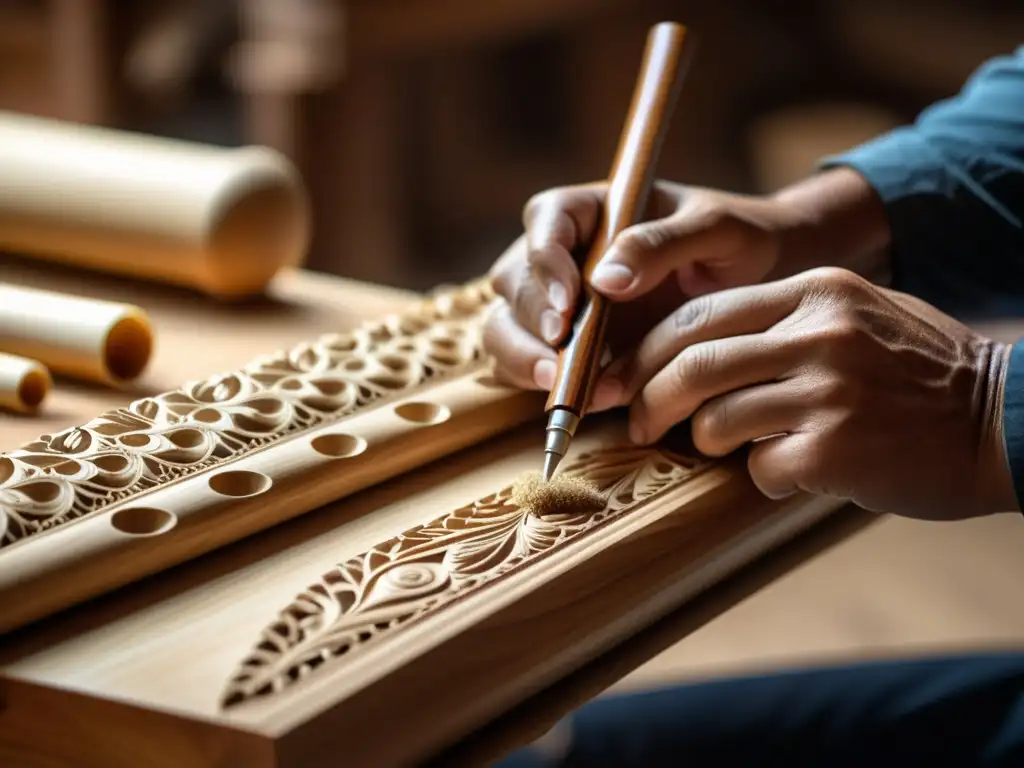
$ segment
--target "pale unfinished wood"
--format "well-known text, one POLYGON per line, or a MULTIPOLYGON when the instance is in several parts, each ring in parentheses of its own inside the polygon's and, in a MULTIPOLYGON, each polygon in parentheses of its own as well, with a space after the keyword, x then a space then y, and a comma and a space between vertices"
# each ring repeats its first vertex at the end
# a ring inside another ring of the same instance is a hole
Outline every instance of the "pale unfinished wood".
POLYGON ((771 504, 750 484, 740 464, 704 462, 669 442, 651 450, 626 446, 622 421, 614 415, 590 422, 579 434, 566 469, 599 482, 608 506, 596 515, 533 516, 509 503, 508 480, 537 466, 540 422, 306 517, 287 542, 251 539, 220 555, 110 597, 97 607, 76 612, 53 634, 40 629, 8 644, 0 677, 6 684, 6 709, 0 717, 0 758, 18 763, 33 756, 81 765, 298 766, 336 765, 340 754, 351 765, 412 765, 548 685, 829 512, 836 503, 802 498, 771 504), (402 722, 402 739, 392 737, 394 722, 402 722))
POLYGON ((100 384, 120 385, 135 379, 142 374, 149 362, 154 344, 154 333, 149 316, 139 307, 131 304, 103 301, 51 291, 45 291, 0 283, 0 351, 38 360, 56 373, 100 384))
POLYGON ((0 456, 0 630, 6 631, 100 593, 241 538, 518 425, 540 412, 539 394, 501 386, 489 376, 481 341, 481 324, 493 295, 485 280, 425 301, 415 310, 256 359, 239 371, 215 375, 160 395, 148 397, 0 456))
POLYGON ((310 240, 310 212, 305 186, 291 162, 266 147, 225 148, 0 111, 0 247, 57 262, 190 287, 226 299, 259 294, 282 267, 300 265, 310 240))
MULTIPOLYGON (((0 639, 0 765, 86 765, 97 742, 118 742, 123 765, 140 766, 156 750, 183 757, 176 765, 256 766, 272 758, 273 744, 246 731, 221 727, 218 706, 232 677, 277 613, 330 569, 381 542, 501 488, 522 470, 538 470, 542 421, 437 462, 0 639)), ((865 530, 842 524, 842 514, 795 547, 800 563, 785 552, 772 553, 699 599, 682 603, 648 641, 637 622, 622 653, 601 654, 599 679, 583 685, 571 675, 558 684, 567 694, 541 713, 537 696, 524 701, 520 717, 500 719, 514 731, 507 743, 519 743, 618 679, 625 688, 790 664, 1022 642, 1024 623, 1016 588, 1023 576, 1019 539, 1024 524, 1018 515, 939 525, 884 516, 865 530)), ((156 285, 138 286, 85 273, 75 274, 7 260, 0 262, 0 279, 115 299, 130 288, 161 328, 161 343, 143 385, 158 393, 218 369, 239 367, 260 351, 289 346, 322 330, 352 328, 362 317, 405 311, 418 302, 404 291, 286 270, 272 285, 273 302, 229 308, 187 301, 181 293, 156 285), (195 327, 203 328, 203 344, 196 344, 195 327)), ((123 392, 64 386, 53 391, 46 410, 33 419, 0 414, 0 448, 11 449, 39 433, 41 423, 54 431, 129 400, 123 392)), ((569 625, 596 605, 598 626, 608 620, 605 612, 639 609, 637 577, 646 563, 630 561, 598 576, 590 599, 565 621, 569 625)), ((381 689, 380 719, 362 733, 341 722, 329 737, 312 725, 333 765, 343 764, 353 739, 393 740, 407 732, 389 705, 406 694, 381 689)), ((553 603, 535 601, 541 614, 483 636, 513 657, 539 642, 537 658, 543 658, 545 608, 553 603)), ((473 645, 463 667, 451 668, 456 681, 462 668, 489 695, 491 683, 505 687, 505 663, 476 663, 473 645)), ((420 707, 443 719, 445 703, 433 691, 420 707)), ((592 429, 613 446, 619 443, 612 420, 592 429)), ((1020 336, 1019 324, 1000 333, 1009 341, 1020 336)), ((117 767, 100 752, 91 764, 117 767)), ((494 757, 508 746, 490 744, 485 754, 494 757)), ((570 660, 552 678, 570 671, 570 660)))
POLYGON ((51 377, 48 369, 36 360, 0 352, 0 407, 19 413, 34 413, 46 398, 52 385, 51 377))

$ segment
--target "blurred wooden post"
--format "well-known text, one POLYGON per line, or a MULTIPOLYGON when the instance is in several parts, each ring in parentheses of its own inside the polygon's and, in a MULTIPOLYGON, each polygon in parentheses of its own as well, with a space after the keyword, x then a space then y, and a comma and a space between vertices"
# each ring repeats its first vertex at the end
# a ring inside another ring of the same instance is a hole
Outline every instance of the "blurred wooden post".
POLYGON ((61 119, 85 124, 102 124, 109 120, 110 103, 108 62, 107 9, 106 0, 50 0, 50 45, 54 98, 61 119))
POLYGON ((294 159, 301 151, 300 97, 305 94, 326 89, 336 84, 341 76, 344 63, 344 7, 338 0, 239 0, 240 41, 233 51, 229 65, 230 75, 245 98, 247 141, 273 147, 294 159))

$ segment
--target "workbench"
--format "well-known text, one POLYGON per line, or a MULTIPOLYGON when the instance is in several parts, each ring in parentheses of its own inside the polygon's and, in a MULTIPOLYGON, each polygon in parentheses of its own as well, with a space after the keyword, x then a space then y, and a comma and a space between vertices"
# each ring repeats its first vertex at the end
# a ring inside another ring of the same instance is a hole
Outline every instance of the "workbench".
MULTIPOLYGON (((475 734, 467 734, 440 758, 444 764, 481 764, 534 737, 570 709, 601 693, 779 666, 956 649, 1021 645, 1024 640, 1024 611, 1016 595, 1024 578, 1024 522, 1018 514, 939 525, 849 511, 841 512, 669 616, 475 734)), ((125 663, 120 695, 132 699, 132 661, 145 655, 146 635, 178 619, 180 632, 208 632, 202 645, 211 656, 218 654, 215 614, 208 605, 259 576, 259 588, 284 600, 322 572, 325 562, 332 562, 332 530, 360 519, 384 531, 402 517, 401 498, 408 488, 427 494, 438 470, 427 468, 331 505, 329 509, 281 525, 0 638, 0 719, 8 684, 26 675, 71 688, 88 687, 92 674, 111 674, 75 665, 92 648, 119 642, 125 663)), ((159 335, 151 370, 130 390, 117 392, 59 381, 42 414, 35 417, 0 416, 0 450, 10 450, 43 433, 60 430, 139 397, 176 388, 182 381, 236 368, 257 355, 410 306, 416 297, 398 290, 298 271, 281 274, 265 300, 236 307, 219 306, 184 291, 10 261, 0 262, 0 280, 124 301, 127 296, 150 311, 159 335)), ((18 731, 28 740, 58 725, 72 753, 86 743, 90 723, 63 718, 50 710, 19 716, 18 731)), ((472 467, 511 443, 482 445, 454 458, 446 471, 464 473, 468 485, 485 490, 494 481, 472 467)), ((202 688, 201 667, 177 670, 175 686, 202 688)), ((174 753, 176 732, 171 728, 159 749, 174 753)), ((1019 325, 1002 326, 1000 335, 1012 338, 1019 325)), ((124 733, 125 750, 133 750, 132 733, 124 733)))

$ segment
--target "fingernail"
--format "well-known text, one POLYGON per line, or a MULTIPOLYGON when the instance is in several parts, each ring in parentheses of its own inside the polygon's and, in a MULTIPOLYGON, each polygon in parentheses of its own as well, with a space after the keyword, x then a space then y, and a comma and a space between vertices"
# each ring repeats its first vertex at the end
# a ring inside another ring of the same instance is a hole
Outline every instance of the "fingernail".
POLYGON ((567 290, 560 282, 553 282, 548 285, 547 289, 549 300, 556 312, 563 313, 569 310, 569 299, 567 290))
POLYGON ((629 268, 621 264, 609 263, 602 263, 597 266, 591 276, 590 282, 595 288, 615 292, 620 292, 629 288, 635 280, 635 275, 629 268))
POLYGON ((558 313, 552 310, 545 310, 542 314, 540 327, 543 337, 551 344, 557 343, 562 327, 562 318, 558 313))
POLYGON ((557 368, 555 361, 547 359, 541 359, 535 365, 533 371, 533 377, 536 384, 541 390, 550 390, 554 385, 557 368))
POLYGON ((621 398, 623 389, 621 383, 613 379, 601 379, 595 388, 590 407, 592 411, 597 411, 606 410, 617 405, 621 398))

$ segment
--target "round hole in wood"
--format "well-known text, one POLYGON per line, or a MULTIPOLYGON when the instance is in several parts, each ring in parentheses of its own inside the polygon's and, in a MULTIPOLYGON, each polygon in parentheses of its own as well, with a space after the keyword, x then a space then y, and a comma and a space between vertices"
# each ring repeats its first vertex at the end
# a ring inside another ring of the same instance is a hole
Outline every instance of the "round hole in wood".
POLYGON ((104 362, 109 375, 116 380, 126 381, 137 378, 149 363, 153 347, 153 329, 144 315, 128 314, 117 322, 108 332, 104 347, 104 362))
POLYGON ((478 375, 474 380, 479 385, 490 388, 509 388, 509 385, 499 381, 493 374, 487 373, 478 375))
POLYGON ((396 406, 395 412, 399 417, 418 424, 430 425, 442 423, 450 418, 451 414, 450 410, 445 406, 428 402, 408 402, 396 406))
POLYGON ((211 476, 208 482, 211 489, 220 494, 233 497, 244 497, 253 496, 267 491, 272 485, 271 478, 261 473, 243 470, 232 470, 218 473, 211 476))
POLYGON ((351 372, 358 372, 366 367, 366 363, 363 359, 355 358, 346 361, 343 365, 344 370, 351 372))
POLYGON ((351 458, 361 454, 368 448, 365 439, 351 435, 342 433, 329 433, 314 438, 311 442, 312 448, 319 453, 330 458, 351 458))
POLYGON ((115 511, 110 518, 111 525, 118 531, 125 534, 136 536, 147 536, 165 533, 175 526, 177 519, 175 515, 163 509, 148 507, 129 507, 115 511))
POLYGON ((45 399, 51 387, 51 379, 44 370, 34 369, 27 373, 20 382, 17 391, 19 400, 25 408, 35 410, 45 399))

